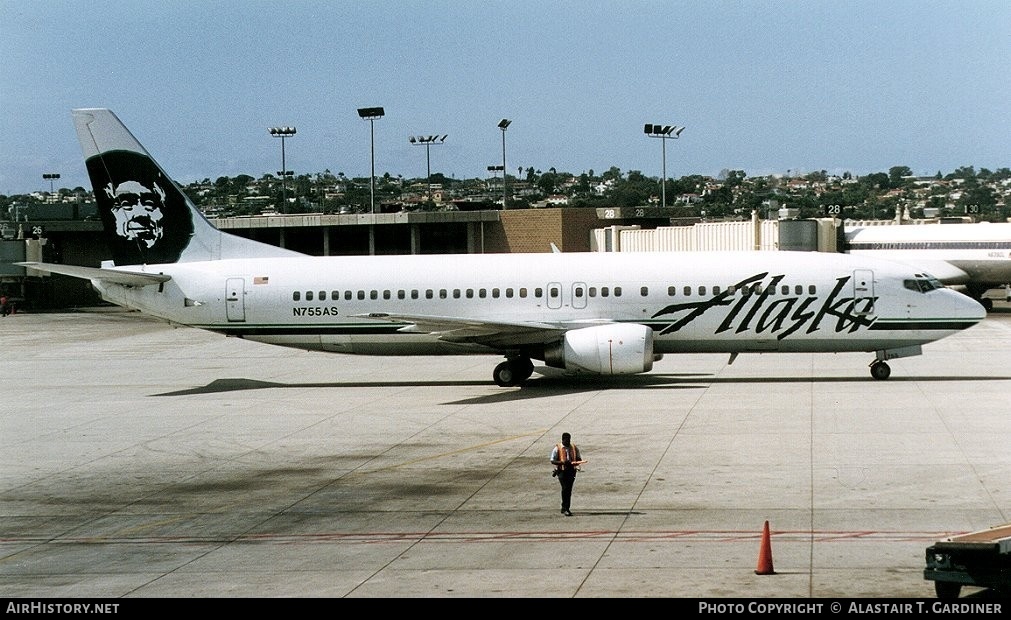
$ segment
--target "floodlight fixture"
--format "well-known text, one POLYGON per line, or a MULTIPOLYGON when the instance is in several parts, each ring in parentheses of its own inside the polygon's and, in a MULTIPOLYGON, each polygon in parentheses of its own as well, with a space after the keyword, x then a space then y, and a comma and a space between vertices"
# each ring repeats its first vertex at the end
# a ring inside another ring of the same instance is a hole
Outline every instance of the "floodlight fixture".
POLYGON ((498 124, 498 126, 502 132, 502 151, 503 193, 503 210, 508 209, 507 202, 506 167, 506 143, 505 138, 506 134, 506 130, 512 121, 510 119, 502 118, 498 124))
POLYGON ((50 194, 54 194, 54 187, 53 183, 55 179, 58 179, 62 176, 58 173, 44 173, 42 176, 44 180, 50 180, 51 189, 50 194))
POLYGON ((371 213, 375 215, 375 160, 374 137, 374 120, 381 118, 385 115, 384 107, 366 107, 357 109, 358 113, 361 118, 370 122, 371 150, 371 166, 370 189, 371 213))
POLYGON ((268 132, 274 137, 281 139, 282 161, 282 170, 277 173, 281 176, 282 184, 282 214, 287 212, 286 187, 286 177, 290 175, 287 170, 285 160, 285 139, 294 136, 297 132, 295 127, 284 126, 268 127, 268 132))
POLYGON ((662 200, 662 206, 666 208, 666 143, 667 139, 677 139, 685 128, 684 126, 668 125, 646 123, 644 126, 644 132, 647 136, 661 139, 663 144, 662 151, 662 184, 661 188, 662 200))
POLYGON ((435 145, 443 144, 448 135, 430 135, 428 136, 409 136, 409 142, 413 145, 426 146, 426 156, 428 188, 428 196, 431 201, 432 189, 430 163, 430 146, 435 145))

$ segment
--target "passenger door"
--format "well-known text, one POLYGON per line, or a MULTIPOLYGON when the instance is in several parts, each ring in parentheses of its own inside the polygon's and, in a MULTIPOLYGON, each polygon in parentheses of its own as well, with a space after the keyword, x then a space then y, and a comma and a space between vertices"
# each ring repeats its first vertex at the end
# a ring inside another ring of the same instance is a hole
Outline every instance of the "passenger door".
POLYGON ((226 301, 226 317, 229 322, 245 322, 244 303, 245 292, 244 287, 245 278, 237 277, 226 279, 225 303, 226 301))
POLYGON ((863 316, 874 314, 874 274, 872 270, 858 269, 853 271, 853 286, 854 312, 856 315, 863 316))

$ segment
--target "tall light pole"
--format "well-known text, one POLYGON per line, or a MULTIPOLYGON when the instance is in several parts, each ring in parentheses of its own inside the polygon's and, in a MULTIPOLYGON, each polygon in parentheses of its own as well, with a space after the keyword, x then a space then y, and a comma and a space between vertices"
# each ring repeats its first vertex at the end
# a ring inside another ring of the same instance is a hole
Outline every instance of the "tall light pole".
POLYGON ((59 179, 61 175, 58 173, 45 173, 42 175, 44 180, 50 180, 51 189, 50 194, 50 198, 52 201, 52 196, 54 192, 54 187, 53 183, 55 179, 59 179))
POLYGON ((282 214, 286 213, 287 209, 286 192, 286 179, 290 174, 286 167, 285 154, 285 139, 296 134, 296 127, 271 127, 267 129, 271 135, 281 139, 282 155, 282 169, 279 173, 282 181, 282 214))
POLYGON ((644 124, 644 133, 650 137, 660 138, 663 144, 662 167, 663 178, 662 183, 662 206, 666 208, 666 141, 669 139, 677 139, 685 127, 679 126, 652 124, 644 124))
POLYGON ((358 108, 358 113, 361 118, 370 122, 371 148, 371 176, 370 185, 371 207, 371 213, 375 215, 375 167, 374 144, 374 120, 384 117, 385 112, 383 107, 358 108))
POLYGON ((507 209, 506 169, 506 144, 505 140, 506 130, 512 121, 508 119, 502 118, 498 124, 498 126, 502 132, 502 150, 503 156, 502 160, 503 182, 503 210, 507 209))
POLYGON ((427 178, 428 188, 428 199, 432 200, 432 189, 430 163, 430 146, 434 145, 443 144, 448 135, 432 135, 428 136, 409 136, 409 142, 413 145, 424 145, 426 149, 427 178))
POLYGON ((492 173, 493 178, 497 177, 497 172, 502 170, 503 174, 503 184, 505 175, 504 167, 500 165, 490 165, 486 167, 488 171, 492 173))

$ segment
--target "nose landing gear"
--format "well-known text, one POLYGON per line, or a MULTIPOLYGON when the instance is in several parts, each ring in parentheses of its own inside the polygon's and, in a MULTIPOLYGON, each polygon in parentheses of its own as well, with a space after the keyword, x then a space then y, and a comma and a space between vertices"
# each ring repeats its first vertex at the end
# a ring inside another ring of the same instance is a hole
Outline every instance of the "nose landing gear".
POLYGON ((872 377, 877 380, 885 380, 889 378, 891 372, 890 367, 886 362, 880 360, 876 360, 870 364, 870 372, 872 377))

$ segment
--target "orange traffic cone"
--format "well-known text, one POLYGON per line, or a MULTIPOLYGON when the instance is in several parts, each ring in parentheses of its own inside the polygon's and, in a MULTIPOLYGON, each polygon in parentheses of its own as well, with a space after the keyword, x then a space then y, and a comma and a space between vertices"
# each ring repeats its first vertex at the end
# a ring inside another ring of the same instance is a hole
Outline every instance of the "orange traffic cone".
POLYGON ((768 575, 775 574, 772 556, 769 523, 767 519, 764 524, 757 567, 755 571, 756 575, 768 575))

